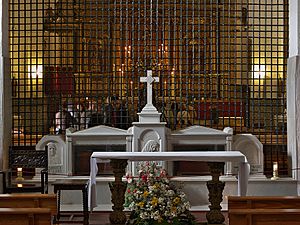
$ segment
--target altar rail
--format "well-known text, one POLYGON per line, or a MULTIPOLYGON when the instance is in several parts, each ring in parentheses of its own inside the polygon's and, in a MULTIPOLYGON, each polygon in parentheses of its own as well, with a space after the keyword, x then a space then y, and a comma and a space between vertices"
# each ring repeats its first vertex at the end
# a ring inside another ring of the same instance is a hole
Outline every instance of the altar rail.
POLYGON ((228 196, 228 209, 229 225, 258 225, 262 224, 269 225, 276 225, 287 224, 300 225, 300 197, 292 196, 228 196))

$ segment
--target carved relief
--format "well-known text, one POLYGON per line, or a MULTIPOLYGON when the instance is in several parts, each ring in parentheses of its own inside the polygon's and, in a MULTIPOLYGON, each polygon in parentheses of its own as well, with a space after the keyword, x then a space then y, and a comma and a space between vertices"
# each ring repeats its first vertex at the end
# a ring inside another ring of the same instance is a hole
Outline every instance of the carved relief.
POLYGON ((156 131, 152 130, 145 130, 140 136, 139 146, 139 150, 140 148, 142 152, 156 152, 161 150, 160 147, 160 139, 159 135, 156 131))
POLYGON ((55 142, 50 142, 47 144, 48 148, 48 153, 49 165, 48 169, 50 174, 54 174, 61 173, 62 171, 62 164, 63 158, 62 154, 63 150, 59 143, 55 142))
POLYGON ((53 142, 51 142, 47 144, 48 148, 49 156, 49 166, 61 165, 62 163, 62 161, 61 150, 57 144, 53 142))
POLYGON ((159 152, 160 148, 160 144, 157 141, 153 140, 149 140, 144 146, 142 150, 142 152, 159 152))

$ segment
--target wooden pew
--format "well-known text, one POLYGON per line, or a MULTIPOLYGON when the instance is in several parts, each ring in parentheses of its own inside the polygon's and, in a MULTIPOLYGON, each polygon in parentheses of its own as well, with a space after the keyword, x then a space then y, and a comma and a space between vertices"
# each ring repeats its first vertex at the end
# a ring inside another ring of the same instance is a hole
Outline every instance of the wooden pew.
POLYGON ((228 196, 228 209, 229 225, 283 225, 281 224, 290 225, 300 225, 300 197, 294 196, 232 196, 228 196))
MULTIPOLYGON (((12 218, 16 217, 18 220, 22 221, 22 217, 24 220, 24 225, 42 224, 45 225, 50 223, 43 223, 45 217, 49 221, 55 221, 57 213, 57 199, 56 194, 24 194, 0 194, 0 208, 8 217, 8 213, 12 213, 8 208, 12 209, 16 216, 9 216, 12 218), (32 209, 32 208, 36 209, 34 214, 28 214, 26 218, 25 212, 31 212, 25 209, 32 209), (46 211, 49 211, 51 217, 48 217, 46 211)), ((0 225, 8 224, 0 220, 0 225)), ((21 225, 21 223, 8 223, 11 224, 21 225)))
POLYGON ((57 201, 56 194, 0 194, 0 208, 46 208, 50 209, 51 215, 53 216, 57 214, 57 201))
POLYGON ((0 208, 0 225, 51 225, 51 210, 48 208, 0 208))

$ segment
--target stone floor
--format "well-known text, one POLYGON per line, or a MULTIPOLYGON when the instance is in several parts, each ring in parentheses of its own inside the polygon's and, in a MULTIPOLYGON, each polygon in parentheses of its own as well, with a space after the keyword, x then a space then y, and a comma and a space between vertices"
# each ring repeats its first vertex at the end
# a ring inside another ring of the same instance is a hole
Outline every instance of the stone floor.
MULTIPOLYGON (((109 225, 109 212, 94 212, 90 214, 90 220, 89 224, 92 225, 109 225)), ((196 211, 191 213, 196 217, 197 222, 199 222, 199 224, 203 224, 206 220, 206 216, 205 218, 206 212, 202 211, 196 211)), ((81 220, 81 217, 73 216, 75 217, 65 217, 64 220, 66 220, 71 219, 72 221, 81 220)), ((225 218, 225 224, 227 225, 229 224, 228 221, 227 211, 224 211, 222 212, 225 218)), ((62 223, 65 225, 70 225, 73 223, 62 223)))

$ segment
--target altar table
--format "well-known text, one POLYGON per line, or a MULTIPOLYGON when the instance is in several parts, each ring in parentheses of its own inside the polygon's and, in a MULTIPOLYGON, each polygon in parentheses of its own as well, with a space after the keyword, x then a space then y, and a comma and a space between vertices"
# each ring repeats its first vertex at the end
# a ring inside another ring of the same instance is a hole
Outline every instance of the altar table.
MULTIPOLYGON (((192 152, 93 152, 90 158, 90 188, 89 195, 90 211, 96 206, 96 177, 98 170, 97 163, 104 163, 111 162, 115 177, 115 182, 119 184, 117 186, 120 188, 127 188, 122 186, 122 182, 121 178, 125 175, 125 170, 128 161, 198 161, 212 163, 220 163, 231 162, 239 163, 238 182, 238 196, 245 196, 247 192, 248 177, 250 171, 250 167, 245 156, 241 152, 237 151, 194 151, 192 152), (116 167, 114 171, 114 166, 116 167)), ((213 179, 218 181, 218 177, 215 179, 213 175, 213 179)), ((118 206, 121 207, 118 211, 122 210, 122 206, 118 206)), ((114 197, 112 192, 112 202, 114 197)), ((117 206, 113 206, 114 211, 117 206)), ((120 216, 119 212, 116 216, 120 216)))

